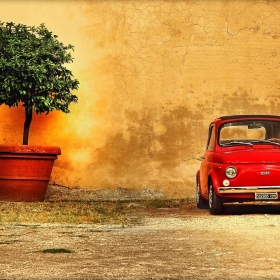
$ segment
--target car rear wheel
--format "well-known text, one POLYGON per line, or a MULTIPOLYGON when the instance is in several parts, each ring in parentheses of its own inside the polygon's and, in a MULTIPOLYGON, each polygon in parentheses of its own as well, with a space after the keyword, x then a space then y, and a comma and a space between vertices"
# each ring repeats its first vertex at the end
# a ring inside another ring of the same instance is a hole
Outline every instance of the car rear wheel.
POLYGON ((206 201, 200 194, 200 189, 198 181, 196 183, 196 198, 197 208, 201 209, 205 209, 208 208, 208 205, 206 201))
POLYGON ((222 213, 223 211, 223 204, 220 197, 217 196, 213 189, 212 181, 211 183, 210 181, 209 190, 209 209, 211 214, 218 215, 222 213))

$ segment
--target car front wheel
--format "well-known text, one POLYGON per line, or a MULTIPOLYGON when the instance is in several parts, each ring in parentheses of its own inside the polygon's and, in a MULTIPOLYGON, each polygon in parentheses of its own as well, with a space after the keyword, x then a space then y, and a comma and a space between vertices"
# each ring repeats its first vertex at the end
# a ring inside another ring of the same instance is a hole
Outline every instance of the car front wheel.
POLYGON ((220 197, 216 195, 215 191, 214 193, 212 182, 210 182, 209 189, 209 207, 210 213, 214 215, 218 215, 222 213, 223 209, 223 204, 220 197))

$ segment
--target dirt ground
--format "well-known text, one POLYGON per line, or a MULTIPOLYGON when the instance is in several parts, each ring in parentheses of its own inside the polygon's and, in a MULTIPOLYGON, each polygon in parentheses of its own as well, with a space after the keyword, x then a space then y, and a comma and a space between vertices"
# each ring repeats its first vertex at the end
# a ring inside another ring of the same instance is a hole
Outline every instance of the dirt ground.
POLYGON ((279 237, 280 223, 279 214, 280 206, 239 206, 229 207, 224 215, 218 216, 211 216, 207 210, 197 210, 194 203, 184 203, 181 208, 157 208, 143 209, 140 205, 132 203, 128 206, 136 208, 127 218, 137 222, 133 226, 101 224, 4 224, 0 224, 0 279, 174 279, 280 279, 280 244, 279 237), (50 253, 51 249, 56 249, 57 253, 50 253))

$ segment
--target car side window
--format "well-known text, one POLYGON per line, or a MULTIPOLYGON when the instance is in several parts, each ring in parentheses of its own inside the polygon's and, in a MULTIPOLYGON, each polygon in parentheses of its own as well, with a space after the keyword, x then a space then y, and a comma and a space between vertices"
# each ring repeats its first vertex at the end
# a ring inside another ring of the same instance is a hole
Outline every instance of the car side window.
POLYGON ((211 126, 209 129, 209 136, 207 145, 206 149, 207 147, 207 150, 212 150, 214 149, 215 137, 215 133, 214 126, 211 126))

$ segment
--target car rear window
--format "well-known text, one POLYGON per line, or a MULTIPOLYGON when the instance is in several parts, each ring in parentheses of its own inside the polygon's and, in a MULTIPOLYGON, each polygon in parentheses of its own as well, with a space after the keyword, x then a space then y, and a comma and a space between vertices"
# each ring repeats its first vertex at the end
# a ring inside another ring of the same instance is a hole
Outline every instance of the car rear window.
POLYGON ((263 120, 246 120, 242 121, 228 122, 221 125, 219 131, 219 144, 226 144, 233 141, 237 141, 248 142, 256 140, 264 140, 273 138, 280 138, 280 122, 275 121, 263 120))

